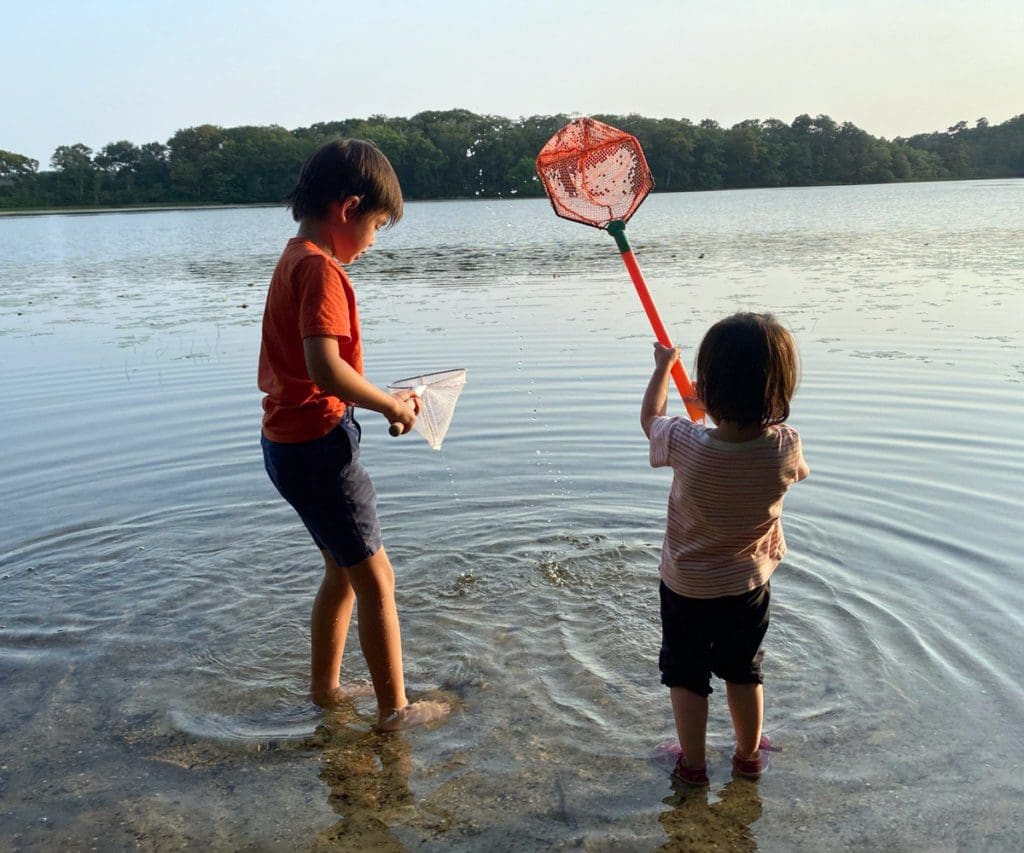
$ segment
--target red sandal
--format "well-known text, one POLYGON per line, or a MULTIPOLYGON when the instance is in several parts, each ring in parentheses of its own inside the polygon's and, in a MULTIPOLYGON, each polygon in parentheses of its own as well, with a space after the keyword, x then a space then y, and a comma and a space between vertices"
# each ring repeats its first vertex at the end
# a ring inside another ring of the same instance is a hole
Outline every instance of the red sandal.
POLYGON ((656 764, 671 772, 672 778, 692 786, 705 786, 710 784, 706 764, 699 767, 688 766, 679 744, 673 741, 666 741, 656 747, 652 759, 656 764))
POLYGON ((732 763, 734 775, 757 780, 768 768, 770 753, 778 750, 767 735, 762 735, 758 750, 753 757, 747 758, 741 757, 738 752, 733 754, 732 763))

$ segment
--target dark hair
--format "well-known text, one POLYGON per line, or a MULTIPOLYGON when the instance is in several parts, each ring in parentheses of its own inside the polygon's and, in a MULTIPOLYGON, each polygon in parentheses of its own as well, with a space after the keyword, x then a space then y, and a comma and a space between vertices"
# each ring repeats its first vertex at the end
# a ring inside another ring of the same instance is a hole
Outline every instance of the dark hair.
POLYGON ((792 336, 771 314, 738 313, 716 323, 706 333, 699 347, 696 364, 697 380, 696 389, 709 414, 716 422, 727 420, 743 426, 767 426, 783 422, 789 417, 791 400, 799 380, 800 365, 798 352, 792 336))
POLYGON ((331 202, 339 202, 350 196, 358 196, 361 200, 357 210, 360 215, 379 212, 388 214, 387 226, 391 226, 401 218, 403 211, 403 198, 397 175, 387 158, 376 145, 369 141, 354 139, 335 139, 324 144, 305 160, 295 187, 285 200, 295 220, 326 218, 331 202))

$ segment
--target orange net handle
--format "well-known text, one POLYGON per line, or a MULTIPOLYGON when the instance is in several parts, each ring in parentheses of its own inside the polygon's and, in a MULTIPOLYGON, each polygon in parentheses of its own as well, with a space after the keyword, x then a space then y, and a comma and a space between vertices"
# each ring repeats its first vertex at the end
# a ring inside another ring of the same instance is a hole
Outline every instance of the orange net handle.
MULTIPOLYGON (((621 255, 657 339, 663 346, 670 347, 674 346, 652 298, 634 255, 626 242, 626 248, 621 251, 621 255)), ((705 415, 705 410, 699 401, 694 387, 686 372, 683 362, 680 358, 673 365, 671 373, 675 385, 690 417, 696 423, 703 422, 705 415)), ((621 248, 625 241, 624 224, 620 221, 611 223, 608 229, 621 248)))

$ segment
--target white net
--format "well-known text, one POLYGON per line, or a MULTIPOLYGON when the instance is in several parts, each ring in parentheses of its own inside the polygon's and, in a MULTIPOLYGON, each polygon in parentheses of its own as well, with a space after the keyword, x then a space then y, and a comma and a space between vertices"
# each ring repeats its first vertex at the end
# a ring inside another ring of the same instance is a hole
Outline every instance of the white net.
POLYGON ((466 381, 466 369, 457 369, 431 373, 395 381, 388 386, 388 391, 414 390, 421 399, 420 412, 415 421, 414 427, 426 440, 432 449, 439 450, 451 423, 457 401, 466 381))

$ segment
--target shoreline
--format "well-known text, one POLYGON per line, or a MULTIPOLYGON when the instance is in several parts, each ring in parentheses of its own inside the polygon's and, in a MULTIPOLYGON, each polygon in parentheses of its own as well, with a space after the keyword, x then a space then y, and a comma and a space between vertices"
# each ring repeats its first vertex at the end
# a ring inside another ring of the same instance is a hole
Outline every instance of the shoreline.
POLYGON ((250 208, 281 207, 282 203, 238 203, 236 204, 178 204, 129 206, 86 208, 44 208, 22 209, 0 209, 0 217, 63 215, 95 215, 115 213, 141 213, 169 211, 216 210, 250 208))
MULTIPOLYGON (((59 215, 95 215, 115 213, 143 213, 169 211, 189 211, 284 207, 284 201, 277 202, 228 203, 222 204, 189 204, 171 203, 164 205, 151 204, 147 205, 106 207, 32 208, 34 209, 0 208, 0 218, 7 217, 59 215)), ((425 199, 404 199, 405 204, 412 204, 422 202, 451 201, 491 201, 509 199, 547 198, 543 196, 510 196, 499 199, 471 197, 444 197, 425 199)))
MULTIPOLYGON (((182 203, 146 204, 134 206, 46 208, 19 209, 15 208, 0 208, 0 219, 7 217, 28 217, 54 215, 68 215, 79 216, 118 213, 143 213, 169 211, 189 211, 284 207, 284 201, 212 204, 186 204, 182 203)), ((766 187, 762 186, 676 190, 655 190, 651 195, 664 195, 727 192, 743 192, 763 190, 830 189, 841 187, 891 186, 901 185, 964 183, 1009 182, 1024 181, 1024 175, 1017 176, 974 178, 954 178, 847 184, 804 184, 766 187)), ((511 195, 494 197, 463 196, 405 199, 406 204, 426 202, 462 201, 492 202, 496 201, 548 199, 543 195, 511 195)))

